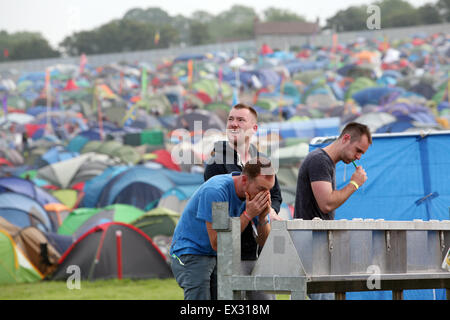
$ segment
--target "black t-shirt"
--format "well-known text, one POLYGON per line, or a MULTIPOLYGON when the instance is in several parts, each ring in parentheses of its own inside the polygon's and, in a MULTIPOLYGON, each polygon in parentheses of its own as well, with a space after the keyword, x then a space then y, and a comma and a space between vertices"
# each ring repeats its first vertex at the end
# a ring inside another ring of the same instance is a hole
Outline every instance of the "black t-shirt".
POLYGON ((335 164, 324 150, 319 148, 309 153, 302 163, 300 167, 298 176, 296 194, 294 214, 294 218, 307 220, 311 220, 315 217, 318 217, 324 220, 333 220, 335 215, 335 211, 324 213, 320 210, 313 193, 311 186, 311 182, 318 181, 327 181, 332 183, 332 189, 336 190, 335 181, 335 164))

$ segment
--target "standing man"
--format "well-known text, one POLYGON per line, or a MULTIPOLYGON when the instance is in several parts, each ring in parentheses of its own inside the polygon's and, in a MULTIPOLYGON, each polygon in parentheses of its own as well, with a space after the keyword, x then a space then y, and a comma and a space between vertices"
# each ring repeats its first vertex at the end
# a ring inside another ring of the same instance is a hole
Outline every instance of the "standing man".
POLYGON ((270 230, 268 214, 271 203, 269 190, 273 187, 275 180, 274 171, 269 160, 265 158, 256 158, 246 163, 241 174, 228 174, 218 175, 203 183, 189 200, 174 231, 170 253, 172 257, 172 270, 178 284, 184 291, 184 300, 202 300, 217 299, 217 233, 212 227, 212 202, 228 202, 229 217, 240 217, 242 232, 248 225, 253 224, 257 232, 256 240, 260 246, 264 245, 270 230))
POLYGON ((355 160, 359 160, 373 142, 369 128, 365 125, 355 122, 351 122, 345 126, 339 137, 331 144, 323 148, 319 148, 309 153, 302 163, 298 176, 294 214, 294 218, 298 219, 311 220, 316 217, 326 220, 333 220, 335 216, 335 209, 339 207, 358 189, 362 186, 367 179, 366 173, 362 167, 358 166, 352 176, 350 183, 340 190, 336 190, 335 173, 336 165, 340 160, 347 164, 355 160))
MULTIPOLYGON (((204 173, 204 177, 205 181, 216 175, 235 172, 241 172, 244 165, 249 159, 260 155, 256 147, 250 143, 251 139, 258 129, 257 118, 257 112, 250 106, 243 104, 237 104, 229 112, 227 123, 227 135, 228 141, 219 141, 215 143, 211 158, 208 161, 204 173)), ((241 257, 243 270, 243 274, 250 274, 254 266, 259 253, 258 245, 254 238, 252 228, 249 224, 242 234, 241 239, 241 257)), ((270 189, 271 205, 269 214, 271 220, 282 220, 278 215, 282 201, 281 190, 275 175, 275 185, 270 189)), ((248 291, 246 298, 252 300, 265 300, 274 298, 274 295, 269 295, 261 291, 248 291)))

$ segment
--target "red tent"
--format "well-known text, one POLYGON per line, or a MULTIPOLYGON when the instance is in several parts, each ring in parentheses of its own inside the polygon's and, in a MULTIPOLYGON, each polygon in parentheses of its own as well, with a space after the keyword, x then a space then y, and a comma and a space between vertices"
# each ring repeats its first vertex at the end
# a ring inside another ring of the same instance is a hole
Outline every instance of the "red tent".
POLYGON ((40 129, 45 128, 46 124, 25 124, 25 129, 28 137, 33 137, 34 133, 40 129))
POLYGON ((13 164, 6 159, 4 158, 0 158, 0 166, 2 165, 6 165, 12 167, 13 167, 13 164))
POLYGON ((78 90, 79 88, 76 84, 74 80, 73 79, 69 79, 71 80, 68 80, 64 89, 62 90, 65 91, 78 90))
POLYGON ((273 52, 273 51, 267 44, 263 44, 261 48, 260 54, 265 55, 274 53, 273 52))
POLYGON ((206 93, 199 91, 200 92, 196 92, 195 95, 196 96, 200 99, 203 103, 208 104, 212 103, 212 100, 210 96, 206 93))
POLYGON ((173 162, 171 155, 167 150, 162 149, 151 152, 156 155, 157 155, 157 158, 153 160, 153 161, 161 164, 167 168, 173 170, 177 171, 181 171, 181 168, 177 164, 173 162))

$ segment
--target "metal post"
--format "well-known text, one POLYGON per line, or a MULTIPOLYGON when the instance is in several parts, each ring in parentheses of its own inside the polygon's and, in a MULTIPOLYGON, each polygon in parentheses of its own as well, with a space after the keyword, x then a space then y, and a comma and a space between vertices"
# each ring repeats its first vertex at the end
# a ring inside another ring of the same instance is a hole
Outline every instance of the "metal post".
POLYGON ((392 293, 393 300, 403 300, 403 290, 393 290, 392 293))
POLYGON ((346 292, 336 292, 335 295, 335 300, 346 300, 346 292))

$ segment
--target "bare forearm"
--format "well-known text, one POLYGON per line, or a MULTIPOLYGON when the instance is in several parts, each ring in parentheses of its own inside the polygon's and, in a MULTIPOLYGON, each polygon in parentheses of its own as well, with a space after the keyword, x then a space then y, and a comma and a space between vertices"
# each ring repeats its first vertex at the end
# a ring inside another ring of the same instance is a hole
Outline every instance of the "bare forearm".
POLYGON ((350 184, 348 184, 343 188, 339 190, 334 190, 330 195, 325 204, 325 205, 320 206, 321 211, 325 213, 331 212, 341 206, 356 190, 354 186, 350 184))
POLYGON ((256 237, 256 241, 260 247, 263 247, 268 236, 270 232, 271 228, 270 224, 268 223, 262 226, 260 224, 257 229, 258 233, 258 236, 256 237))

